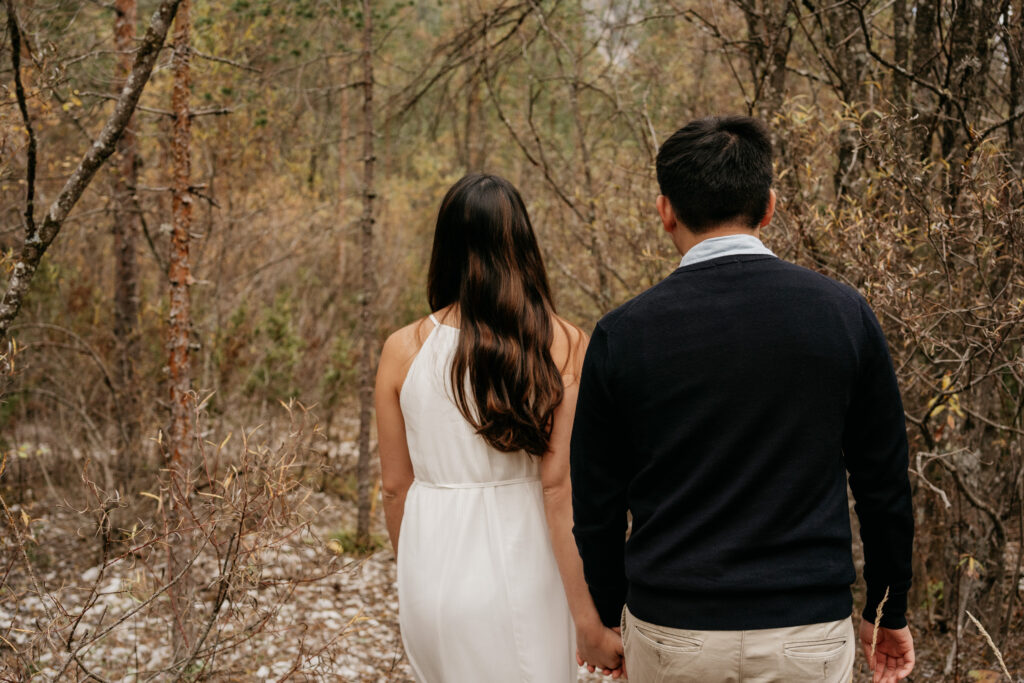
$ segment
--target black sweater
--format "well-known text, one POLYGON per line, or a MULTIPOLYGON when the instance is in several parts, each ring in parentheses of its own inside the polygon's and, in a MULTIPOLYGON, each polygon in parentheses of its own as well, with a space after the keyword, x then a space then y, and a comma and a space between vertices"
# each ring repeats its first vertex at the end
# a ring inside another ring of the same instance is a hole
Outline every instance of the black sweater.
POLYGON ((769 255, 726 256, 677 269, 667 279, 605 316, 595 328, 583 366, 571 446, 574 531, 589 588, 605 625, 616 626, 624 602, 638 618, 671 627, 706 630, 740 630, 781 627, 840 620, 851 614, 850 584, 854 581, 846 472, 855 498, 865 553, 866 615, 870 620, 888 587, 882 626, 902 628, 910 580, 913 527, 904 416, 895 375, 883 333, 867 303, 854 289, 769 255), (626 542, 627 508, 632 514, 632 530, 626 542))

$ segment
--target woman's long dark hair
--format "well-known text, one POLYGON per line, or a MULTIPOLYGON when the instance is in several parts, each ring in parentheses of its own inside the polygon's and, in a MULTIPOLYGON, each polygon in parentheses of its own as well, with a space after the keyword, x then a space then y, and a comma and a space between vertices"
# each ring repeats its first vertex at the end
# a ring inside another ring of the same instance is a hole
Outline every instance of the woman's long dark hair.
POLYGON ((461 332, 451 372, 452 385, 458 409, 492 447, 505 453, 521 450, 540 456, 549 448, 553 412, 563 398, 562 376, 551 355, 553 306, 539 246, 521 196, 511 183, 494 175, 467 175, 457 182, 444 197, 438 216, 428 276, 428 299, 434 312, 455 303, 461 315, 461 332))

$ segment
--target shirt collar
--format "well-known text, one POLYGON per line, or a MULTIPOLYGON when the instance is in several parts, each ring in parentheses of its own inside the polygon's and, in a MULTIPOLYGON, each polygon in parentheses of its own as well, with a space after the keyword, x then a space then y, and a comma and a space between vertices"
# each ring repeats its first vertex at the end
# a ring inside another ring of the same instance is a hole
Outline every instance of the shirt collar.
POLYGON ((678 267, 691 265, 719 257, 743 254, 750 254, 776 256, 758 238, 750 234, 736 234, 706 239, 693 246, 682 258, 678 267))

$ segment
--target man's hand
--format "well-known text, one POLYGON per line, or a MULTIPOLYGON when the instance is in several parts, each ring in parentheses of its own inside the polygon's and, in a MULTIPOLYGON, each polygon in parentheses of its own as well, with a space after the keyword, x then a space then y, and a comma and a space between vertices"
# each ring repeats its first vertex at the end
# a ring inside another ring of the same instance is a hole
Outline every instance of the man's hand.
POLYGON ((603 673, 616 680, 624 674, 623 647, 619 629, 611 629, 600 624, 590 627, 577 628, 577 650, 576 657, 579 665, 586 666, 592 674, 596 669, 602 669, 603 673))
POLYGON ((872 660, 872 642, 875 629, 874 624, 867 620, 861 620, 859 635, 862 648, 869 665, 873 671, 873 683, 895 683, 907 677, 913 669, 915 661, 915 654, 912 636, 908 626, 896 630, 879 627, 874 649, 874 656, 872 660))

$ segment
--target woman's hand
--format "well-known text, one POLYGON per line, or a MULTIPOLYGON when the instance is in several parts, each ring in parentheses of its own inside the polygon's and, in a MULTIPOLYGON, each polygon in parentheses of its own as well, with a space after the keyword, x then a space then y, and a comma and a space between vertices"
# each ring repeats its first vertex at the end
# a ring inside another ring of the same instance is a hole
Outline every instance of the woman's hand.
POLYGON ((623 646, 618 627, 613 630, 599 623, 593 626, 585 627, 577 627, 577 651, 576 656, 578 664, 586 667, 592 673, 597 669, 601 669, 603 673, 617 679, 625 674, 625 665, 623 655, 623 646))

